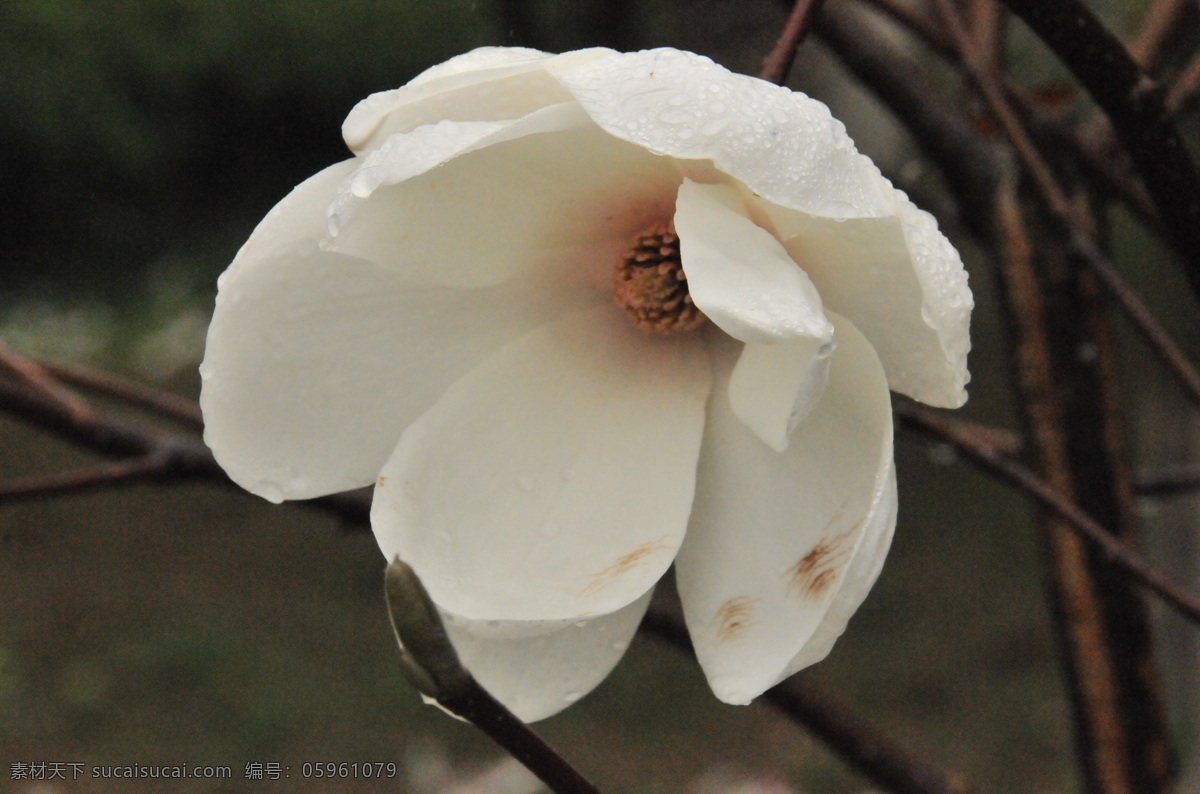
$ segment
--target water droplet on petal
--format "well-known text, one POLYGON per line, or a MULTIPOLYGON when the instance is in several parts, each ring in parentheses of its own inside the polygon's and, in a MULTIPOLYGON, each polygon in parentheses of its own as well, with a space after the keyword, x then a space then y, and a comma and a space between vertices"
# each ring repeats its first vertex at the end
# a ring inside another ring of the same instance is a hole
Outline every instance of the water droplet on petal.
POLYGON ((535 482, 533 477, 527 475, 523 475, 518 478, 518 486, 521 491, 528 493, 534 491, 535 482))
POLYGON ((567 704, 573 703, 578 700, 582 697, 582 693, 575 691, 568 691, 563 697, 564 702, 569 703, 567 704))
POLYGON ((625 651, 628 647, 628 642, 624 641, 614 641, 611 647, 615 650, 621 652, 625 651))

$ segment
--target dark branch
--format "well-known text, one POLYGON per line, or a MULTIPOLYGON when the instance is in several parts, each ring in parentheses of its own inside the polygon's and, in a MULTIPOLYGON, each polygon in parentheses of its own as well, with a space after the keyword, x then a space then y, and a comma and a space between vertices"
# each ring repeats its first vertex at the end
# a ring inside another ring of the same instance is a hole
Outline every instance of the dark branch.
POLYGON ((143 481, 170 474, 172 465, 170 457, 154 454, 106 463, 77 470, 44 475, 27 476, 0 483, 0 504, 22 500, 44 498, 111 486, 143 481))
MULTIPOLYGON (((855 718, 851 709, 811 687, 798 676, 793 676, 764 693, 762 699, 809 730, 859 773, 894 794, 963 794, 971 789, 967 786, 922 763, 875 728, 855 718)), ((653 600, 641 628, 691 655, 693 649, 685 625, 678 611, 657 600, 653 600)))
POLYGON ((1024 465, 1009 458, 994 447, 979 443, 978 439, 964 434, 933 412, 905 402, 894 405, 894 412, 907 428, 914 429, 952 445, 966 458, 988 473, 1028 494, 1044 507, 1059 515, 1077 532, 1100 549, 1112 563, 1120 567, 1133 579, 1156 594, 1190 620, 1200 623, 1200 598, 1170 580, 1071 501, 1061 496, 1024 465))
POLYGON ((1156 352, 1193 402, 1200 406, 1200 373, 1154 314, 1128 286, 1095 241, 1048 164, 1036 147, 992 74, 987 68, 985 59, 967 32, 951 0, 939 0, 949 33, 975 83, 999 122, 1053 216, 1063 228, 1072 247, 1098 277, 1100 282, 1115 300, 1152 350, 1156 352))
POLYGON ((1144 73, 1118 39, 1109 32, 1080 0, 1004 0, 1007 6, 1030 26, 1078 78, 1109 118, 1116 133, 1132 159, 1164 223, 1168 237, 1184 265, 1194 292, 1200 297, 1200 175, 1165 107, 1160 87, 1144 73))
POLYGON ((796 0, 792 10, 775 45, 763 61, 759 75, 761 79, 780 85, 785 83, 800 45, 806 36, 823 4, 824 0, 796 0))

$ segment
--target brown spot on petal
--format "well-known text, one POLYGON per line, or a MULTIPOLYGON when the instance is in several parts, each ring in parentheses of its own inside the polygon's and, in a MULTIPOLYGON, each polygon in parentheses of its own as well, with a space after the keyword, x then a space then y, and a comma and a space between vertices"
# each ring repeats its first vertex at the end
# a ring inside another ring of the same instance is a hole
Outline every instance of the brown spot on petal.
POLYGON ((631 552, 618 558, 616 562, 594 575, 593 581, 584 588, 581 594, 585 596, 595 594, 619 579, 645 561, 657 552, 672 548, 663 542, 671 536, 666 535, 658 539, 642 544, 631 552))
POLYGON ((723 643, 738 639, 749 627, 755 623, 751 618, 755 607, 759 599, 747 596, 738 596, 727 600, 718 609, 715 616, 718 623, 716 635, 717 640, 723 643))
POLYGON ((387 480, 386 476, 378 476, 376 484, 378 488, 384 486, 387 480))
POLYGON ((787 579, 787 593, 807 599, 818 599, 832 587, 843 564, 848 561, 852 549, 848 541, 855 530, 852 529, 844 533, 822 539, 804 556, 785 571, 784 575, 787 579))

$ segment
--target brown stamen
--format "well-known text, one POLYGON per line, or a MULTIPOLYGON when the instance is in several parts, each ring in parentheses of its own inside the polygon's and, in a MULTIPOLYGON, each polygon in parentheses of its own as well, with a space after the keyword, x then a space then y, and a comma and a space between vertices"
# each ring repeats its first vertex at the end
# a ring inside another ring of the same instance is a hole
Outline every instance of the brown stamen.
POLYGON ((616 265, 614 280, 616 302, 629 313, 637 327, 648 332, 671 334, 693 330, 703 324, 707 318, 692 302, 680 257, 678 239, 671 224, 658 223, 637 234, 630 249, 616 265))

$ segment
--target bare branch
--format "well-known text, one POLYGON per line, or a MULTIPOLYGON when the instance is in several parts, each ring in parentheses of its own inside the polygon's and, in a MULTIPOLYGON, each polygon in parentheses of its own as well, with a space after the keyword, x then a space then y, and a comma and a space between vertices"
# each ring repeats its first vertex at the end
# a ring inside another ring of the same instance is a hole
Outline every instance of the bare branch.
POLYGON ((1098 246, 1047 163, 1036 148, 1001 89, 993 79, 952 4, 947 0, 939 0, 952 39, 959 50, 964 63, 1056 220, 1065 228, 1070 244, 1097 275, 1101 283, 1120 306, 1147 343, 1159 356, 1194 403, 1200 406, 1200 373, 1154 314, 1127 285, 1098 246))
POLYGON ((170 474, 171 458, 161 455, 149 454, 144 456, 107 463, 76 470, 46 475, 36 475, 0 482, 0 504, 8 502, 49 497, 141 481, 170 474))
POLYGON ((812 25, 815 17, 819 12, 824 0, 796 0, 792 10, 775 45, 763 61, 759 75, 761 79, 780 85, 785 83, 799 47, 812 25))
POLYGON ((121 377, 79 365, 44 362, 38 362, 43 369, 62 382, 98 393, 182 422, 199 429, 203 426, 202 415, 195 401, 121 377))
POLYGON ((60 409, 83 420, 93 415, 92 408, 80 397, 64 387, 48 374, 44 365, 12 349, 0 340, 0 372, 7 372, 57 405, 60 409))
POLYGON ((1129 46, 1130 56, 1145 70, 1153 72, 1159 67, 1170 44, 1186 30, 1189 16, 1197 11, 1195 0, 1159 0, 1151 4, 1138 35, 1129 46))
POLYGON ((905 426, 950 444, 966 458, 988 473, 1028 494, 1040 504, 1063 518, 1074 530, 1101 549, 1109 560, 1123 569, 1134 579, 1192 621, 1200 624, 1200 598, 1173 582, 1072 502, 1051 488, 1027 467, 1003 454, 998 447, 981 442, 979 438, 968 434, 935 413, 906 402, 897 402, 893 409, 905 426))
POLYGON ((1192 464, 1183 464, 1161 468, 1156 471, 1141 475, 1135 483, 1135 489, 1138 494, 1149 496, 1165 496, 1192 492, 1200 489, 1200 465, 1192 464))
POLYGON ((1116 133, 1130 155, 1164 223, 1167 237, 1180 257, 1194 292, 1200 297, 1200 175, 1165 107, 1159 86, 1144 73, 1118 39, 1112 35, 1080 0, 1004 0, 1075 74, 1109 118, 1116 133))
POLYGON ((507 751, 557 794, 598 794, 598 789, 575 769, 533 730, 483 688, 462 664, 448 636, 437 608, 414 570, 397 556, 388 566, 385 576, 385 592, 388 611, 399 647, 403 671, 410 682, 423 694, 436 700, 443 708, 472 723, 507 751))
MULTIPOLYGON (((893 794, 964 794, 972 789, 966 784, 927 766, 878 730, 855 717, 852 709, 819 692, 796 675, 763 693, 762 699, 814 734, 856 771, 893 794)), ((652 602, 640 628, 690 654, 693 650, 686 627, 679 612, 656 598, 652 602)))

